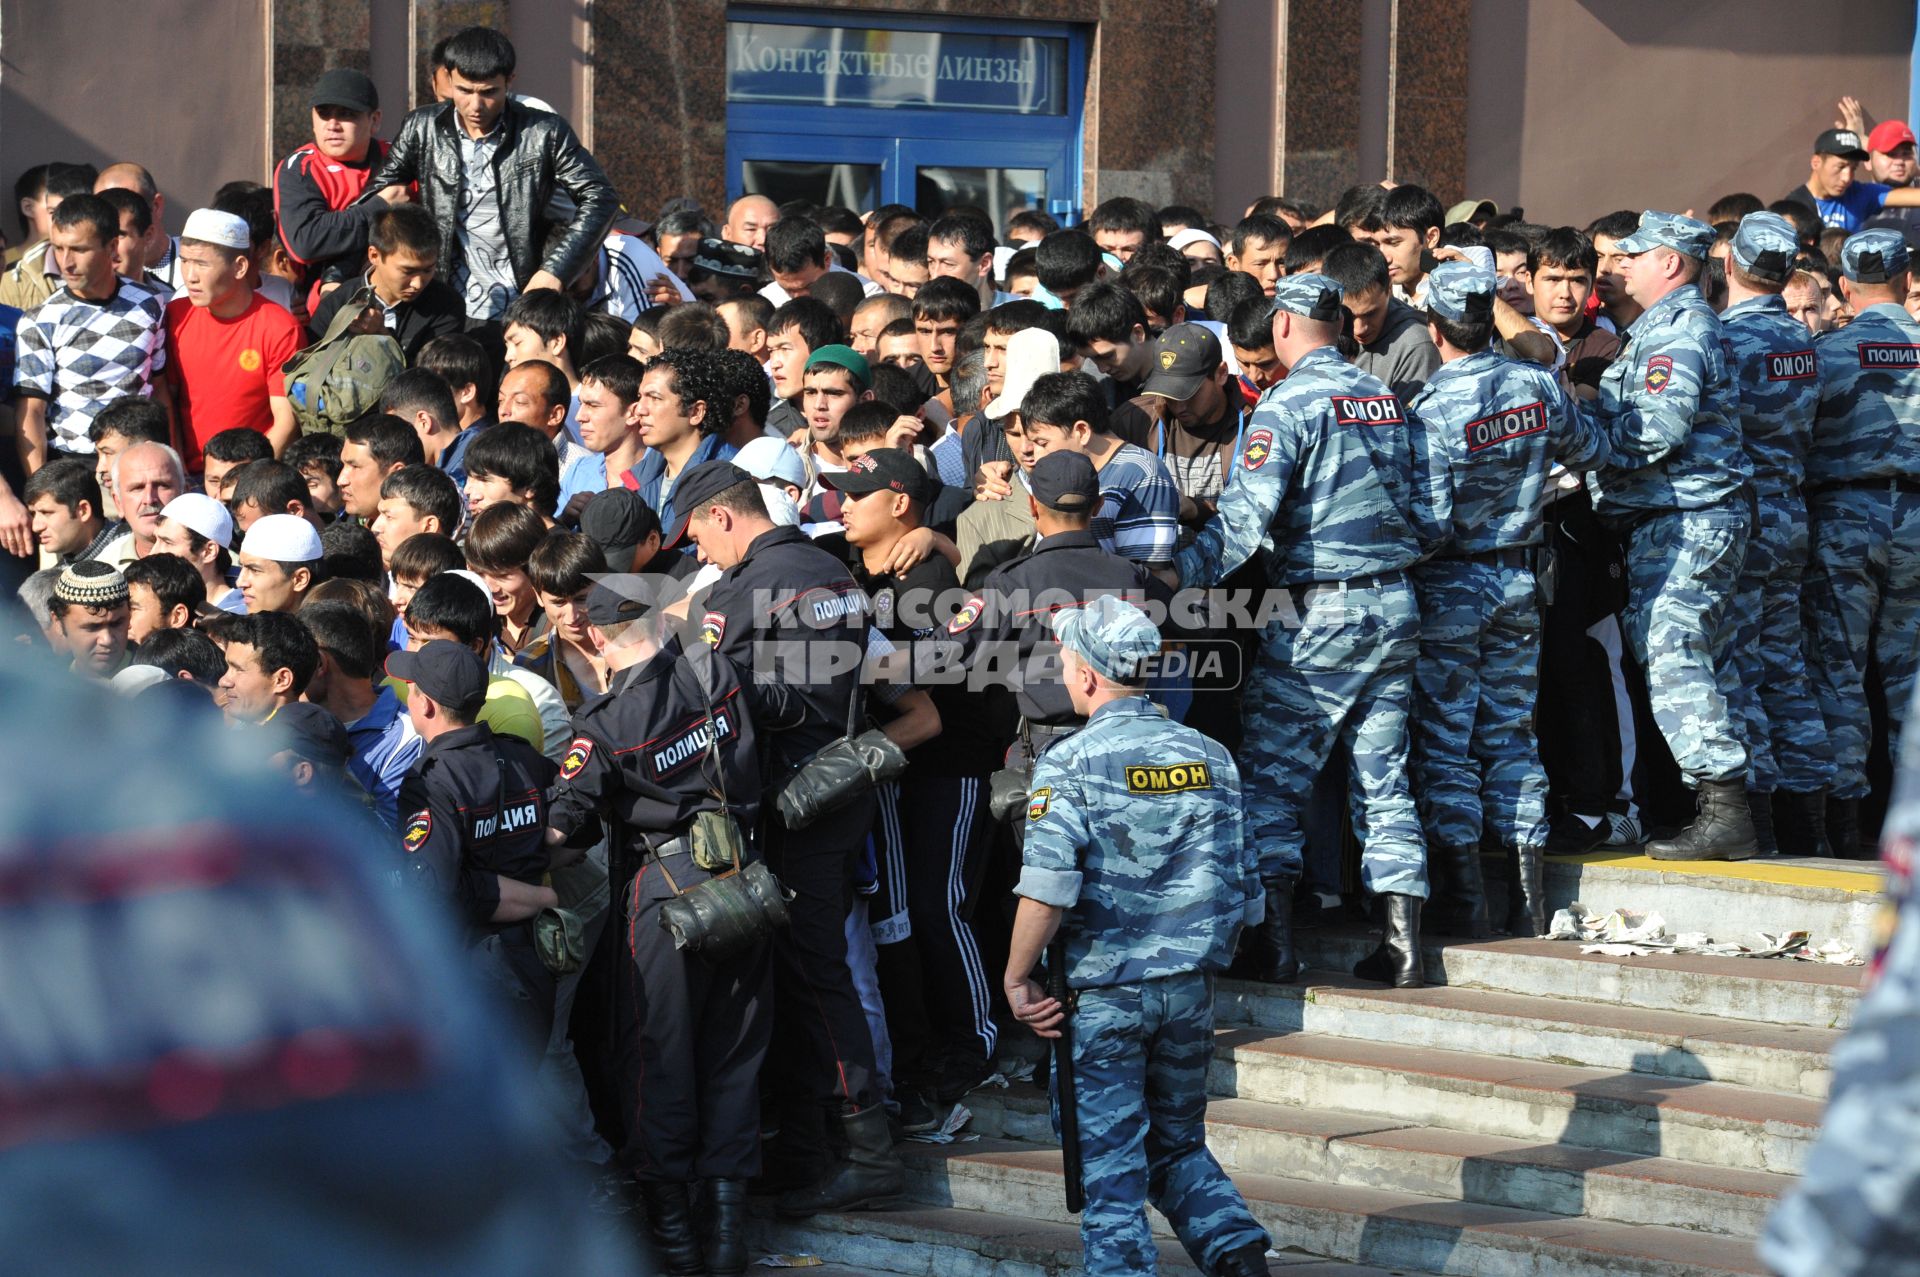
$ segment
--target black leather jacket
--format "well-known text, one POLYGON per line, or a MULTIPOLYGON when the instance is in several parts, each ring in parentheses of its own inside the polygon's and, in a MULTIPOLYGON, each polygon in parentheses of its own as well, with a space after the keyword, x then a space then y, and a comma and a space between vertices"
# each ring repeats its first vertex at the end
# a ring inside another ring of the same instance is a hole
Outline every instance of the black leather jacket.
MULTIPOLYGON (((603 171, 563 118, 508 100, 500 122, 506 133, 494 155, 503 222, 517 284, 521 285, 542 268, 566 284, 588 264, 617 213, 620 201, 603 171), (549 229, 548 212, 555 190, 564 190, 578 209, 572 223, 543 258, 542 251, 549 229)), ((376 193, 389 185, 419 182, 421 202, 435 218, 442 236, 441 278, 454 279, 461 260, 456 225, 463 171, 459 146, 464 136, 453 104, 449 101, 411 111, 384 161, 368 183, 363 200, 377 202, 376 193)))

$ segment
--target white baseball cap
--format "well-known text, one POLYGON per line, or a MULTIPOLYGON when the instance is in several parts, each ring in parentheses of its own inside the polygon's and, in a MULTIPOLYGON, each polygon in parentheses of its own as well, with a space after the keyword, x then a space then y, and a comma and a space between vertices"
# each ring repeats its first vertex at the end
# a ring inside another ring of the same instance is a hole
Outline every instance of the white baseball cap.
POLYGON ((214 498, 203 493, 186 493, 172 499, 161 509, 161 517, 170 519, 225 549, 230 548, 234 529, 232 517, 225 505, 214 498))
POLYGON ((301 517, 288 514, 273 514, 261 517, 248 528, 241 546, 241 553, 281 563, 301 563, 319 560, 323 554, 322 544, 318 533, 308 521, 301 517))
POLYGON ((802 488, 807 486, 804 463, 798 452, 783 439, 766 435, 750 441, 740 449, 732 459, 733 464, 757 480, 789 483, 802 488))
POLYGON ((1009 339, 1006 351, 1002 393, 985 407, 987 417, 996 420, 1018 411, 1027 394, 1040 377, 1061 371, 1058 339, 1049 328, 1036 327, 1015 332, 1009 339))
POLYGON ((252 246, 249 228, 245 220, 237 215, 201 207, 188 216, 181 235, 182 240, 194 240, 246 252, 252 246))

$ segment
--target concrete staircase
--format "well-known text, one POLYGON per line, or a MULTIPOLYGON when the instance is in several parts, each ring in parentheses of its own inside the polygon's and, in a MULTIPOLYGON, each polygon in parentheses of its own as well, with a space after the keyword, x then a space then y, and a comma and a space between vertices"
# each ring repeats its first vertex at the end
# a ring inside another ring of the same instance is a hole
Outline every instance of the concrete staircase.
MULTIPOLYGON (((1576 944, 1538 940, 1425 946, 1429 989, 1400 992, 1345 975, 1373 941, 1361 928, 1301 931, 1299 945, 1311 972, 1293 987, 1221 981, 1208 1140, 1284 1253, 1275 1273, 1552 1274, 1556 1277, 1665 1277, 1764 1273, 1751 1245, 1769 1210, 1805 1163, 1829 1083, 1828 1053, 1852 1015, 1862 971, 1793 961, 1668 956, 1619 959, 1581 955, 1576 944)), ((1041 1089, 1021 1084, 968 1096, 977 1142, 906 1146, 912 1209, 786 1224, 763 1218, 759 1239, 766 1250, 809 1253, 852 1271, 971 1277, 1048 1277, 1079 1272, 1078 1236, 1063 1204, 1060 1158, 1041 1089)), ((1803 929, 1865 947, 1879 879, 1871 865, 1798 859, 1678 869, 1623 855, 1551 864, 1550 902, 1658 910, 1673 929, 1755 944, 1754 932, 1803 929)), ((1192 1264, 1170 1238, 1162 1246, 1162 1269, 1191 1274, 1192 1264)), ((1007 1052, 1039 1054, 1039 1043, 1009 1035, 1007 1052)))

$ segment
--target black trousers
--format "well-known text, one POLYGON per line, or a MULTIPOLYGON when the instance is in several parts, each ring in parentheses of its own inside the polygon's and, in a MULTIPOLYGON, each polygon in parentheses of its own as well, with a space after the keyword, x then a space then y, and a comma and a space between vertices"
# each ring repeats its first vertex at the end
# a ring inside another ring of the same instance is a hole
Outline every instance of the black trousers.
POLYGON ((1541 755, 1555 807, 1595 817, 1623 808, 1620 797, 1630 758, 1637 757, 1638 736, 1632 708, 1621 704, 1619 690, 1632 682, 1622 634, 1611 650, 1589 630, 1610 616, 1616 616, 1625 603, 1624 560, 1618 538, 1599 523, 1583 490, 1551 501, 1546 510, 1546 532, 1557 566, 1555 598, 1544 610, 1536 721, 1541 755))
MULTIPOLYGON (((620 1045, 618 1063, 628 1107, 622 1163, 640 1179, 676 1182, 715 1178, 750 1179, 760 1173, 759 1076, 772 1036, 770 947, 764 945, 719 963, 678 951, 659 921, 658 908, 675 894, 658 864, 649 859, 627 887, 625 996, 631 1009, 631 1030, 620 1045)), ((667 871, 683 891, 706 878, 683 852, 666 857, 667 871)))
POLYGON ((911 769, 901 783, 901 814, 907 849, 907 891, 913 943, 919 955, 920 992, 931 1029, 930 1047, 941 1075, 972 1078, 993 1058, 998 1030, 992 1017, 993 992, 999 982, 1000 969, 988 965, 971 919, 971 902, 977 898, 993 833, 985 778, 915 774, 911 769))
POLYGON ((770 868, 793 897, 788 905, 791 922, 774 940, 775 1044, 781 1064, 779 1081, 790 1096, 836 1113, 846 1106, 862 1110, 879 1102, 873 1042, 847 961, 845 927, 852 900, 853 871, 875 817, 875 799, 869 794, 799 831, 789 831, 770 810, 763 825, 761 840, 770 868))

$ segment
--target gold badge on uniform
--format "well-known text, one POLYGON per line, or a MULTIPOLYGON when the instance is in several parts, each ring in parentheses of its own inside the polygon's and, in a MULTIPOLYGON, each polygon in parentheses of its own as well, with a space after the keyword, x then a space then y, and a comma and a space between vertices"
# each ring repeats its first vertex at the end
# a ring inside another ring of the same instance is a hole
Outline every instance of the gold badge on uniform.
POLYGON ((1044 816, 1049 806, 1051 791, 1050 787, 1042 787, 1033 791, 1030 800, 1026 815, 1029 821, 1037 820, 1044 816))
POLYGON ((594 741, 584 737, 577 737, 572 742, 562 762, 560 773, 562 779, 570 780, 577 776, 590 759, 594 749, 594 741))
POLYGON ((431 835, 431 815, 429 810, 421 810, 409 818, 403 834, 403 846, 405 851, 410 854, 418 851, 431 835))
POLYGON ((1139 794, 1164 794, 1208 789, 1212 787, 1209 766, 1203 762, 1192 762, 1165 766, 1132 765, 1125 769, 1128 792, 1139 794))

